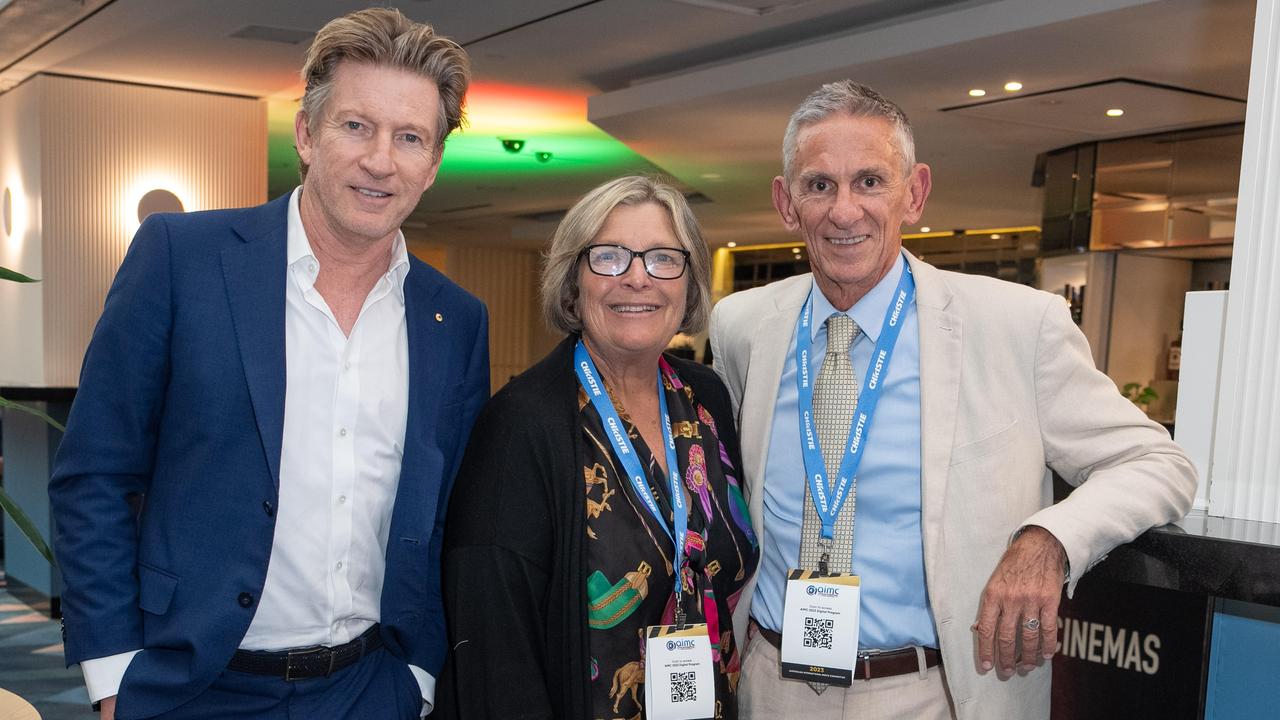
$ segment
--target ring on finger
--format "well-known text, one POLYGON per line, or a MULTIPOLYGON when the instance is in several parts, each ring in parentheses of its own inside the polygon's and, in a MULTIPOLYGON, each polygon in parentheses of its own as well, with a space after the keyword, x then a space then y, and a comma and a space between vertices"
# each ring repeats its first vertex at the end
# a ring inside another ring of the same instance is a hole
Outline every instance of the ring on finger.
POLYGON ((1036 617, 1029 617, 1023 620, 1022 626, 1027 630, 1033 632, 1038 631, 1041 625, 1040 620, 1036 617))

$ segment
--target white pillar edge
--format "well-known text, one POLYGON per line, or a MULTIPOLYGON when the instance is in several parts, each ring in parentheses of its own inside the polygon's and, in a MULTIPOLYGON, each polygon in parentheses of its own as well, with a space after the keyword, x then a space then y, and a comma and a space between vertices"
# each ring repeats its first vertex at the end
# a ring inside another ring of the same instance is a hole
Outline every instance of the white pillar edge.
POLYGON ((1277 0, 1257 0, 1230 290, 1228 301, 1212 465, 1210 471, 1209 515, 1238 519, 1280 522, 1280 254, 1276 237, 1280 230, 1280 11, 1277 0))

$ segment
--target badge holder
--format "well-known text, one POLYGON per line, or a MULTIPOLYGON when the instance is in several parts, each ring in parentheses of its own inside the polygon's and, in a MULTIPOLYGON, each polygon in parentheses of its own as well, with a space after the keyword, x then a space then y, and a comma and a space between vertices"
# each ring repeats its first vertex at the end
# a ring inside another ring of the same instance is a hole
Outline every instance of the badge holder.
POLYGON ((678 610, 677 621, 674 625, 648 626, 646 634, 645 675, 645 716, 650 720, 689 720, 715 717, 715 688, 710 640, 706 623, 684 624, 684 614, 678 610))
POLYGON ((860 577, 847 573, 828 574, 821 571, 794 569, 789 571, 784 610, 781 656, 781 674, 785 678, 845 687, 851 686, 857 657, 860 602, 860 577))

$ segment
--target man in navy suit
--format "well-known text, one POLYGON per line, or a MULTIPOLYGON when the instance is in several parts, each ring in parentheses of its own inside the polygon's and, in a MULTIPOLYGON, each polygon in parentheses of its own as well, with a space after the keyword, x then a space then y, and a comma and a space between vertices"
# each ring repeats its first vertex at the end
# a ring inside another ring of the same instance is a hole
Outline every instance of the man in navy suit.
POLYGON ((105 718, 416 718, 429 712, 446 647, 438 573, 443 522, 451 483, 473 420, 488 395, 487 315, 482 303, 407 253, 400 225, 435 179, 446 135, 460 125, 470 66, 461 47, 393 10, 369 9, 337 19, 318 32, 302 70, 307 89, 295 125, 304 183, 288 196, 252 209, 151 216, 142 224, 116 277, 91 343, 50 488, 56 525, 55 547, 66 585, 63 601, 66 661, 82 665, 91 697, 105 718))

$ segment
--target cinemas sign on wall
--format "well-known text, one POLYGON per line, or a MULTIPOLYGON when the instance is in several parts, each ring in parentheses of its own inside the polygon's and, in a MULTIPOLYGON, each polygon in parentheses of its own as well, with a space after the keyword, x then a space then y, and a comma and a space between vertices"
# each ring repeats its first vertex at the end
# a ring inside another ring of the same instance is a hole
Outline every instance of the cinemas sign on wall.
POLYGON ((1196 720, 1199 716, 1201 678, 1206 656, 1207 622, 1210 616, 1210 601, 1204 596, 1084 577, 1077 588, 1074 599, 1063 597, 1059 615, 1060 626, 1059 651, 1053 662, 1052 720, 1159 717, 1163 720, 1196 720))

